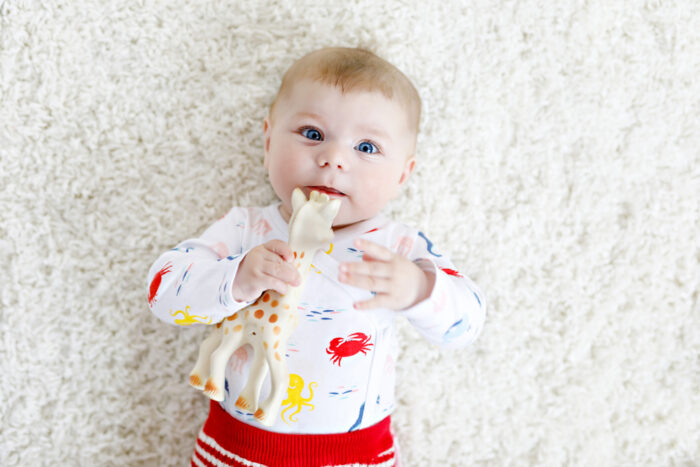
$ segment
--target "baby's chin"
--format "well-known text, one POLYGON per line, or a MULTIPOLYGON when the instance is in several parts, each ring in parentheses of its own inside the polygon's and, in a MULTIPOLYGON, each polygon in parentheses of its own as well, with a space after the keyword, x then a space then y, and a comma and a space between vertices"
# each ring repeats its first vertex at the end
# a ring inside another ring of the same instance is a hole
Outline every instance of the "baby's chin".
POLYGON ((367 220, 377 215, 379 213, 372 209, 370 212, 358 213, 344 212, 344 208, 348 209, 344 202, 343 203, 338 214, 335 219, 332 226, 334 230, 339 230, 367 220))
POLYGON ((344 207, 342 203, 340 210, 338 214, 334 220, 332 226, 334 230, 343 229, 341 228, 347 227, 356 223, 360 221, 351 216, 344 212, 344 207))

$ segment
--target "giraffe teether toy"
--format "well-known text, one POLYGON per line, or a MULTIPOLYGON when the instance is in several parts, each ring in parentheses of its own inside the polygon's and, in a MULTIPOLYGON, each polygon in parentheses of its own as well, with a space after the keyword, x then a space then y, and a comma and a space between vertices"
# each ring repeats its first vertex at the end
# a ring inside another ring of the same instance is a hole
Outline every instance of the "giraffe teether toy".
POLYGON ((316 251, 328 245, 333 237, 332 223, 342 202, 337 199, 331 200, 328 195, 313 191, 307 200, 301 189, 296 188, 292 195, 293 212, 289 222, 289 246, 293 250, 296 266, 302 277, 302 283, 296 287, 290 286, 287 295, 282 295, 272 290, 265 291, 257 301, 218 323, 211 333, 201 344, 197 362, 189 377, 190 385, 201 390, 212 399, 221 401, 224 397, 225 368, 230 357, 237 349, 246 344, 252 345, 254 353, 248 380, 235 404, 240 409, 252 413, 264 425, 271 426, 279 410, 288 386, 289 376, 285 360, 287 340, 298 324, 297 305, 316 251), (259 393, 269 367, 271 377, 272 389, 269 397, 258 406, 259 393))

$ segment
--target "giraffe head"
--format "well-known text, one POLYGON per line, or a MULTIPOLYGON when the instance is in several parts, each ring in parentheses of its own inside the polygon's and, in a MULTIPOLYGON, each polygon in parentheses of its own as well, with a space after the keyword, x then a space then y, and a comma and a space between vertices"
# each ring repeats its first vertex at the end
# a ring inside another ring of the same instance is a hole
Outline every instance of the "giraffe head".
POLYGON ((328 195, 315 191, 311 192, 308 201, 300 188, 295 188, 292 197, 293 212, 289 224, 289 244, 303 250, 317 249, 325 246, 333 239, 332 223, 340 208, 341 200, 337 199, 331 200, 328 195))

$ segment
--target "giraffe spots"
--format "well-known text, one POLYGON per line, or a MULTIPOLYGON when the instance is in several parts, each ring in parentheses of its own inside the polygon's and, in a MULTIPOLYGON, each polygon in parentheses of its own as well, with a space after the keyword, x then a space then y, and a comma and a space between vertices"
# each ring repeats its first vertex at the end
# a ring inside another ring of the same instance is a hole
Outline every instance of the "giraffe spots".
POLYGON ((240 332, 242 329, 242 325, 238 325, 234 327, 234 331, 236 332, 240 332))
POLYGON ((261 309, 257 309, 254 314, 255 318, 260 319, 264 316, 264 311, 261 309))
POLYGON ((229 328, 224 328, 224 334, 227 335, 229 331, 229 328))
POLYGON ((272 314, 269 318, 269 322, 271 323, 275 323, 278 319, 278 315, 276 314, 272 314))
POLYGON ((296 265, 296 269, 300 269, 301 267, 301 262, 297 262, 296 265))
POLYGON ((248 319, 249 318, 250 310, 248 309, 246 309, 245 314, 245 319, 248 319))
POLYGON ((280 326, 275 326, 273 330, 273 331, 275 335, 279 335, 281 332, 281 330, 280 326))
POLYGON ((239 397, 235 404, 237 408, 238 407, 244 409, 248 409, 249 405, 249 404, 245 398, 241 397, 239 397))
POLYGON ((217 329, 218 328, 221 328, 222 324, 222 322, 220 322, 216 324, 217 329))
POLYGON ((189 380, 191 385, 197 387, 201 386, 202 384, 201 380, 199 376, 195 374, 191 375, 190 376, 190 380, 189 380))
POLYGON ((294 258, 297 259, 297 252, 295 251, 292 253, 294 254, 294 258))
POLYGON ((260 408, 254 413, 255 418, 261 421, 264 419, 264 411, 260 408))
POLYGON ((267 342, 263 342, 263 347, 264 345, 265 350, 268 350, 268 346, 269 347, 267 342))
POLYGON ((288 304, 286 304, 282 307, 286 310, 289 310, 290 309, 290 305, 288 304))
POLYGON ((206 383, 205 386, 204 392, 207 393, 213 393, 211 394, 218 392, 218 388, 217 387, 213 382, 211 378, 209 378, 206 383))
POLYGON ((234 313, 233 315, 227 318, 227 320, 232 321, 236 320, 238 317, 238 313, 234 313))
POLYGON ((279 345, 280 342, 278 341, 276 341, 274 345, 274 349, 277 349, 279 345))
POLYGON ((272 302, 270 304, 271 307, 275 307, 278 306, 279 302, 276 300, 272 300, 272 302))
POLYGON ((263 302, 268 302, 270 299, 270 294, 266 292, 263 296, 262 299, 263 302))
POLYGON ((276 360, 279 361, 281 361, 281 358, 278 352, 275 352, 275 356, 274 354, 276 360))
POLYGON ((300 254, 300 258, 304 259, 302 258, 304 258, 304 253, 306 253, 302 251, 301 256, 300 254))

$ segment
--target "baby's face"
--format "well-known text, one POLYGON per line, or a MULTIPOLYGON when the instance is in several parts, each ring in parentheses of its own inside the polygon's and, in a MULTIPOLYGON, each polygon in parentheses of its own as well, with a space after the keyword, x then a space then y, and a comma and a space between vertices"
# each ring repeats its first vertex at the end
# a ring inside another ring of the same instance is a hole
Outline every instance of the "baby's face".
POLYGON ((273 121, 265 118, 265 167, 268 171, 273 188, 282 202, 281 213, 287 222, 292 213, 291 196, 295 187, 300 187, 306 196, 314 189, 343 200, 334 224, 336 228, 346 226, 373 217, 395 196, 414 168, 416 160, 413 156, 415 136, 409 127, 404 109, 398 102, 388 99, 378 92, 353 91, 342 94, 337 87, 304 80, 295 84, 290 93, 277 102, 273 121))

